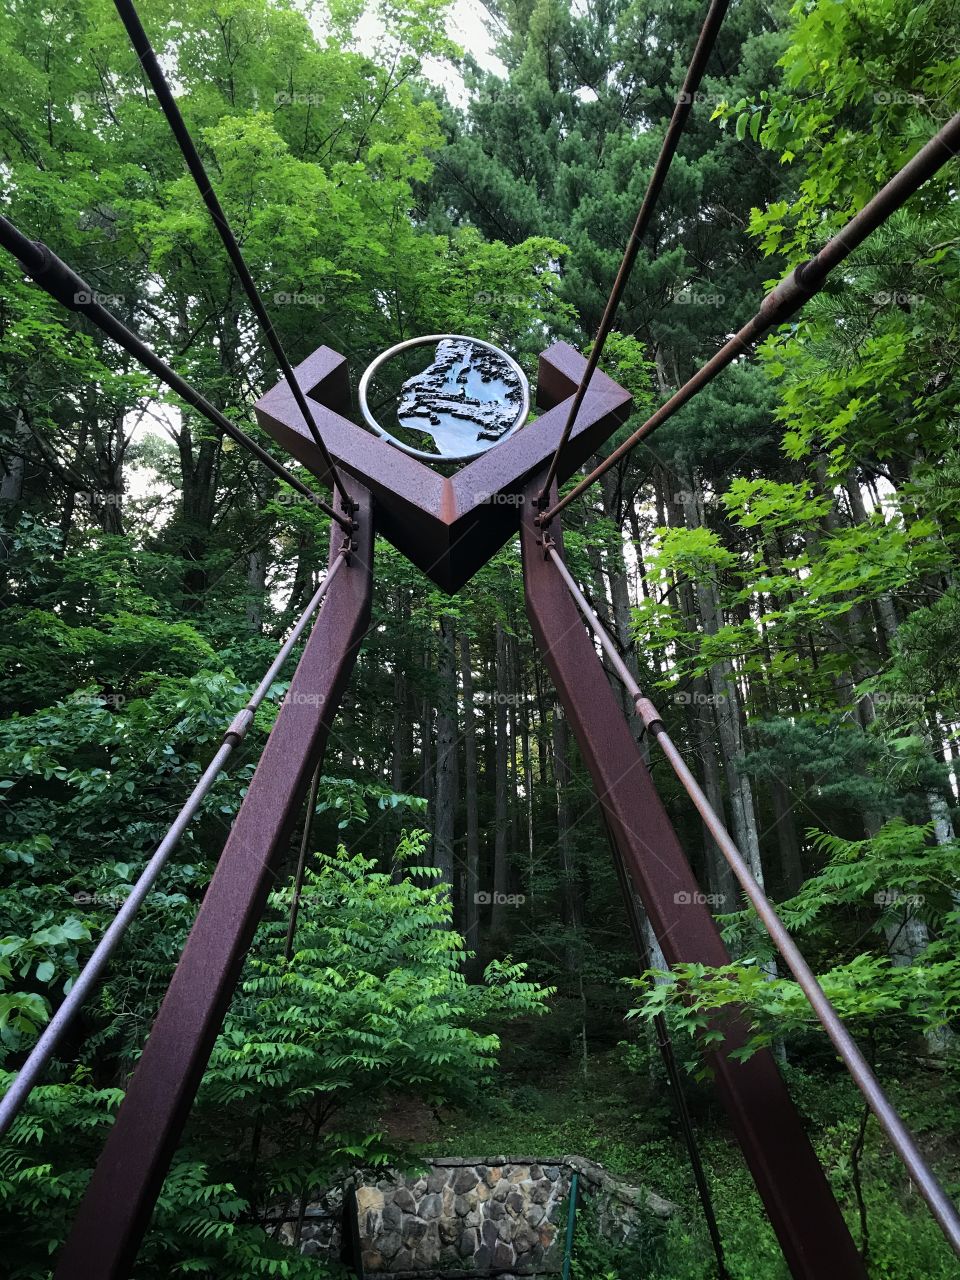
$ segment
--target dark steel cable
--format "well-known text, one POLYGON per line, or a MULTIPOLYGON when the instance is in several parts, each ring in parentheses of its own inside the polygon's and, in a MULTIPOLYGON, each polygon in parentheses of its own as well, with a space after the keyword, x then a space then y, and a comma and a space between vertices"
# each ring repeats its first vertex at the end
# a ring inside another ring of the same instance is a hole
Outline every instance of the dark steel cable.
POLYGON ((589 626, 630 695, 651 737, 658 743, 796 981, 803 992, 839 1056, 914 1181, 952 1248, 960 1257, 960 1214, 933 1172, 908 1129, 821 986, 816 977, 670 737, 653 703, 646 698, 613 642, 570 573, 551 540, 545 540, 545 549, 589 626))
POLYGON ((562 453, 568 441, 590 382, 598 365, 637 257, 642 239, 648 228, 696 96, 697 91, 729 4, 729 0, 712 0, 694 51, 665 136, 616 277, 608 298, 587 365, 573 398, 560 440, 553 456, 538 501, 544 507, 556 474, 562 453))
POLYGON ((132 0, 114 0, 116 8, 178 144, 185 161, 243 286, 255 315, 281 369, 346 511, 352 514, 353 505, 324 442, 306 397, 296 378, 281 341, 270 319, 263 301, 187 127, 132 0))
POLYGON ((622 458, 641 440, 661 425, 739 356, 777 325, 786 321, 822 288, 830 271, 842 261, 946 163, 960 152, 960 116, 958 112, 813 258, 786 277, 765 297, 757 314, 641 426, 600 464, 549 509, 540 513, 538 523, 545 525, 622 458))
MULTIPOLYGON (((674 1098, 696 1186, 717 1266, 718 1280, 730 1280, 722 1242, 711 1193, 682 1082, 665 1016, 660 1012, 653 1019, 657 1043, 674 1098)), ((649 956, 645 965, 649 969, 649 956)))
POLYGON ((234 718, 224 735, 223 741, 122 905, 84 965, 70 991, 45 1028, 29 1055, 0 1101, 0 1138, 6 1133, 53 1056, 63 1037, 101 977, 121 939, 233 751, 246 735, 260 706, 347 557, 345 547, 333 561, 326 575, 246 705, 234 718))
POLYGON ((144 343, 142 339, 97 301, 97 293, 43 242, 29 240, 9 219, 0 215, 0 245, 17 258, 29 276, 61 305, 85 315, 115 342, 221 431, 246 449, 266 467, 349 532, 354 527, 351 519, 336 511, 253 439, 233 423, 144 343))
MULTIPOLYGON (((675 1104, 693 1176, 716 1261, 718 1280, 729 1280, 722 1239, 717 1221, 711 1192, 684 1089, 665 1015, 661 1011, 652 1018, 657 1046, 675 1104)), ((641 965, 646 971, 651 968, 650 952, 633 886, 606 815, 602 813, 602 819, 613 856, 617 875, 626 904, 629 923, 641 965)))
POLYGON ((288 962, 292 955, 298 919, 302 888, 312 832, 315 809, 321 773, 319 764, 313 774, 308 794, 303 831, 292 891, 292 897, 284 949, 284 957, 288 962))

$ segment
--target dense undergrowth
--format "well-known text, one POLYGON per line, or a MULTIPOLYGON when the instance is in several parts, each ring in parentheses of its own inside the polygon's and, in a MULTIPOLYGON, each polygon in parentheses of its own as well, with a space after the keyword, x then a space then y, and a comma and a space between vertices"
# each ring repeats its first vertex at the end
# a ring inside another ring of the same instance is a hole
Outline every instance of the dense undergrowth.
MULTIPOLYGON (((465 1111, 444 1110, 442 1126, 423 1148, 425 1154, 503 1153, 506 1134, 510 1153, 548 1157, 572 1153, 586 1156, 632 1183, 674 1202, 679 1211, 665 1223, 650 1217, 648 1232, 630 1248, 600 1237, 589 1211, 578 1217, 573 1273, 580 1280, 711 1280, 717 1271, 666 1079, 650 1060, 648 1044, 625 1043, 582 1064, 551 1071, 549 1081, 528 1069, 500 1072, 484 1090, 482 1106, 465 1111)), ((739 1149, 708 1086, 687 1080, 686 1087, 730 1275, 736 1280, 788 1280, 789 1274, 739 1149)), ((885 1280, 917 1276, 951 1280, 957 1267, 939 1232, 872 1120, 858 1164, 863 1193, 870 1275, 885 1280)), ((816 1148, 857 1242, 863 1247, 862 1220, 853 1179, 853 1156, 860 1132, 859 1094, 841 1074, 822 1075, 787 1066, 787 1080, 816 1138, 816 1148)), ((944 1118, 944 1097, 956 1097, 955 1083, 937 1074, 893 1088, 894 1099, 924 1141, 948 1187, 960 1181, 960 1143, 931 1137, 945 1126, 956 1134, 960 1117, 944 1118)))
MULTIPOLYGON (((679 840, 724 930, 732 962, 716 970, 689 964, 642 978, 593 790, 526 618, 518 544, 513 539, 453 598, 379 539, 372 621, 332 732, 318 785, 304 903, 290 961, 284 955, 299 830, 276 866, 277 886, 137 1263, 137 1280, 319 1276, 261 1228, 265 1211, 362 1164, 471 1152, 587 1155, 679 1206, 627 1252, 599 1238, 586 1210, 577 1237, 576 1280, 690 1280, 711 1275, 710 1253, 677 1123, 645 1020, 662 1011, 675 1036, 733 1277, 782 1280, 785 1266, 739 1152, 700 1070, 698 1042, 719 1010, 742 1006, 758 1046, 776 1050, 873 1280, 950 1280, 958 1266, 781 968, 676 779, 654 758, 653 776, 679 840)), ((960 1192, 960 846, 958 839, 960 564, 960 215, 954 164, 930 181, 857 252, 803 311, 735 365, 562 513, 567 561, 954 1197, 960 1192)), ((469 333, 504 346, 536 381, 539 352, 560 339, 587 350, 672 111, 704 6, 700 0, 493 3, 492 72, 450 42, 444 0, 380 4, 381 33, 369 40, 370 4, 237 0, 142 0, 141 11, 293 364, 323 344, 346 354, 352 378, 387 347, 414 334, 469 333)), ((9 1081, 71 985, 325 572, 328 520, 137 369, 81 315, 50 300, 5 253, 0 268, 0 1079, 9 1081)), ((948 0, 738 0, 730 8, 602 361, 635 402, 605 451, 636 428, 753 314, 766 288, 833 236, 960 107, 960 6, 948 0)), ((0 39, 0 188, 6 213, 66 258, 155 349, 243 427, 277 373, 110 3, 4 3, 0 39)), ((288 686, 290 660, 0 1152, 0 1266, 12 1280, 45 1280, 66 1233, 288 686)))

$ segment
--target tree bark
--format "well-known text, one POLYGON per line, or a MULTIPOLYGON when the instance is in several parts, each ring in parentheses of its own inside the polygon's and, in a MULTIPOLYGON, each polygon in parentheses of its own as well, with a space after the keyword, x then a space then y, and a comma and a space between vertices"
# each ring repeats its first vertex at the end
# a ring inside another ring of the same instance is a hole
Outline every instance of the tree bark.
POLYGON ((247 597, 245 609, 245 619, 248 628, 253 635, 261 634, 268 562, 266 548, 261 546, 249 552, 247 560, 247 597))
POLYGON ((507 636, 499 620, 496 625, 495 694, 495 818, 493 884, 490 922, 492 932, 497 932, 503 925, 508 878, 508 843, 509 815, 507 785, 508 774, 507 770, 510 747, 508 732, 507 701, 509 696, 508 650, 507 636))
POLYGON ((466 870, 464 900, 465 936, 466 946, 469 951, 477 952, 479 948, 479 818, 478 789, 477 738, 471 647, 469 637, 465 632, 461 637, 461 673, 464 707, 464 755, 466 822, 466 870))
MULTIPOLYGON (((743 749, 740 697, 734 669, 729 659, 713 663, 709 673, 710 685, 731 805, 735 839, 759 884, 764 885, 764 875, 760 852, 756 813, 750 780, 741 768, 743 749)), ((723 625, 717 587, 705 574, 697 579, 695 591, 704 631, 709 636, 716 635, 723 625)), ((690 479, 690 488, 682 494, 684 516, 688 529, 704 527, 705 523, 699 489, 693 488, 700 483, 695 476, 690 479)))
POLYGON ((455 625, 452 618, 445 616, 440 619, 439 672, 439 699, 437 719, 437 738, 434 843, 434 860, 449 891, 453 896, 454 880, 454 849, 457 796, 458 755, 457 748, 457 671, 455 625))
POLYGON ((570 811, 569 804, 570 770, 568 761, 569 737, 566 722, 561 708, 558 704, 553 707, 552 722, 553 754, 557 825, 557 845, 561 867, 564 910, 569 932, 564 952, 565 966, 572 975, 578 973, 582 962, 582 897, 577 880, 577 872, 572 853, 570 811))

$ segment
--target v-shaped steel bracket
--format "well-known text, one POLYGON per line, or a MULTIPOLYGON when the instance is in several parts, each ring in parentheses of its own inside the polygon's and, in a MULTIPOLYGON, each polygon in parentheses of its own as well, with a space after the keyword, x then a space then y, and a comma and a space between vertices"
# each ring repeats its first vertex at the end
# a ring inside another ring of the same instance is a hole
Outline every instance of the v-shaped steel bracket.
MULTIPOLYGON (((587 363, 584 357, 567 343, 558 343, 540 355, 536 401, 545 411, 539 418, 447 477, 346 418, 351 402, 346 358, 323 346, 295 368, 295 376, 311 403, 321 435, 336 464, 370 490, 377 502, 378 530, 444 591, 455 594, 519 528, 525 482, 550 459, 560 440, 570 401, 587 363)), ((599 370, 594 375, 560 462, 558 478, 561 482, 582 465, 628 416, 632 401, 628 392, 599 370)), ((328 479, 326 465, 298 409, 286 380, 279 382, 255 406, 258 422, 280 445, 322 480, 328 479)))

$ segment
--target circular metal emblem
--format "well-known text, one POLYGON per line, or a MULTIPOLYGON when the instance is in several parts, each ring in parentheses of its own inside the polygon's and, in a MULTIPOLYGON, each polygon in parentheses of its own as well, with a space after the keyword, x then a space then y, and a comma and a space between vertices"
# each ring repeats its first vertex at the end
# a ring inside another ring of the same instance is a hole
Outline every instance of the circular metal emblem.
POLYGON ((429 335, 399 343, 378 356, 363 373, 358 390, 359 405, 365 422, 378 435, 411 456, 431 462, 466 462, 476 457, 521 427, 529 414, 530 396, 528 381, 518 364, 507 353, 487 342, 462 335, 429 335), (399 426, 414 435, 430 435, 437 451, 422 449, 396 437, 378 422, 368 404, 368 391, 374 375, 389 361, 408 349, 436 344, 434 360, 425 369, 406 379, 400 390, 396 411, 399 426))

